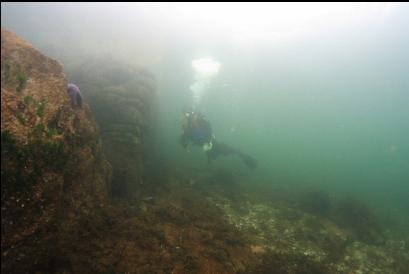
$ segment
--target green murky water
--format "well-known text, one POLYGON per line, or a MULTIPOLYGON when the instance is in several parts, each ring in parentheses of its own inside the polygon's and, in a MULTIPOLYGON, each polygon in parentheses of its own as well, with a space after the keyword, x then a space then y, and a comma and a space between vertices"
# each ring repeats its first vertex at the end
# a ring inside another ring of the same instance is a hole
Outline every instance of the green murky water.
POLYGON ((200 98, 196 100, 196 107, 205 114, 211 123, 217 139, 250 154, 258 160, 260 166, 255 170, 249 170, 235 157, 219 158, 210 168, 224 168, 241 177, 250 184, 277 184, 296 189, 300 186, 322 189, 338 195, 351 194, 369 203, 384 216, 385 220, 392 219, 403 225, 408 225, 409 163, 409 66, 408 3, 325 6, 270 5, 264 6, 222 6, 190 5, 184 9, 177 5, 166 7, 129 4, 109 4, 97 6, 90 4, 2 4, 1 24, 27 39, 44 52, 60 60, 68 67, 87 57, 105 56, 134 65, 148 66, 156 75, 158 92, 155 160, 181 170, 192 168, 209 168, 202 149, 191 147, 188 152, 179 145, 182 109, 193 104, 192 85, 199 82, 200 98), (219 64, 218 70, 209 76, 198 76, 191 62, 201 58, 210 58, 219 64))

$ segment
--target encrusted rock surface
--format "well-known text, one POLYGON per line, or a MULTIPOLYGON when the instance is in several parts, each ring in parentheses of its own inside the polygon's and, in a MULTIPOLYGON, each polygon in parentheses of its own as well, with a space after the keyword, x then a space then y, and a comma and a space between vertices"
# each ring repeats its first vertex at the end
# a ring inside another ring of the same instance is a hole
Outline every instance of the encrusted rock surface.
POLYGON ((65 252, 69 252, 72 236, 77 237, 79 231, 83 229, 80 223, 85 219, 93 220, 97 211, 107 203, 107 190, 110 180, 111 167, 102 153, 97 126, 86 104, 82 109, 72 109, 66 91, 66 81, 61 64, 45 56, 27 42, 8 31, 1 28, 1 133, 2 137, 1 176, 1 201, 2 231, 1 245, 2 257, 2 271, 15 273, 28 272, 45 267, 58 258, 69 257, 65 252))

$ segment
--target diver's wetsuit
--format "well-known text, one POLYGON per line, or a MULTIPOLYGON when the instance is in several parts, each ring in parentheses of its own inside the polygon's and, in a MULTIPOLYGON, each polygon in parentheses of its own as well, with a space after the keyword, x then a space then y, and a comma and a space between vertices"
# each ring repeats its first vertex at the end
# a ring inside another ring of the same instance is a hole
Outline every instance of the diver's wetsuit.
POLYGON ((183 133, 181 137, 181 142, 182 146, 186 148, 190 140, 194 144, 203 147, 207 154, 208 162, 215 159, 219 156, 236 155, 240 157, 241 159, 248 167, 253 168, 257 167, 257 162, 254 158, 239 151, 225 144, 217 142, 212 132, 211 126, 210 124, 201 113, 195 112, 186 112, 185 115, 185 121, 183 125, 183 133))
POLYGON ((182 146, 186 147, 189 141, 196 145, 202 146, 207 143, 211 142, 213 137, 212 130, 209 122, 205 119, 203 115, 199 113, 187 113, 186 120, 183 126, 184 131, 181 137, 182 146))
POLYGON ((240 157, 244 164, 250 168, 254 168, 257 167, 257 162, 254 158, 235 149, 225 144, 214 141, 213 142, 213 146, 211 150, 207 151, 208 160, 209 162, 214 159, 221 155, 225 156, 228 155, 234 154, 240 157))

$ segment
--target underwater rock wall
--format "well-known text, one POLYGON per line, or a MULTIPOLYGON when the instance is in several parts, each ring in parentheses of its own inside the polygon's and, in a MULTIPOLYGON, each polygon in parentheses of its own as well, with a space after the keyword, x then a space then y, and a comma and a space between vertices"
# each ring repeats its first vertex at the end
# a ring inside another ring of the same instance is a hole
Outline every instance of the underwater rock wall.
POLYGON ((69 78, 79 85, 101 129, 104 151, 113 167, 113 175, 111 192, 114 196, 122 198, 136 198, 140 196, 143 181, 144 169, 144 163, 149 154, 148 149, 152 134, 154 115, 153 107, 155 96, 155 78, 150 72, 143 68, 132 67, 108 57, 104 58, 89 58, 76 63, 71 60, 68 70, 69 78))
POLYGON ((107 203, 109 186, 111 175, 111 167, 102 152, 98 129, 87 104, 80 108, 72 108, 66 90, 67 83, 61 64, 45 56, 31 45, 14 34, 2 28, 1 33, 1 217, 1 231, 2 273, 31 273, 38 271, 54 269, 57 273, 59 268, 69 263, 69 255, 75 250, 74 241, 79 241, 86 230, 85 222, 97 222, 99 212, 107 203))

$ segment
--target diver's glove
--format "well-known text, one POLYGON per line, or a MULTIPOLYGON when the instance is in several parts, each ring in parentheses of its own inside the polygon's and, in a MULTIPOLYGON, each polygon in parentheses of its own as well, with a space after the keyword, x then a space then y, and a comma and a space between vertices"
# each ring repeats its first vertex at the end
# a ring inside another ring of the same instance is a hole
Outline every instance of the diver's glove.
POLYGON ((211 139, 208 143, 204 143, 203 147, 202 147, 204 152, 206 152, 210 151, 213 147, 213 142, 216 138, 214 134, 212 134, 211 139))
POLYGON ((206 152, 211 150, 213 146, 213 144, 211 140, 209 143, 205 143, 202 148, 203 148, 203 151, 206 152))

